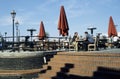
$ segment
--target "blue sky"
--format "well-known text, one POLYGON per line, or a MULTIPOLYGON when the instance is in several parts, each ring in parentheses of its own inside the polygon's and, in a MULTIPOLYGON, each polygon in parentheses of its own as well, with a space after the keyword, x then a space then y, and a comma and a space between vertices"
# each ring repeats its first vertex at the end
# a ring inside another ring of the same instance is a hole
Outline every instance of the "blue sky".
POLYGON ((109 18, 111 15, 114 21, 115 25, 119 25, 117 27, 117 29, 120 33, 120 0, 0 0, 0 31, 3 36, 6 31, 7 33, 7 35, 12 35, 12 19, 10 13, 13 10, 15 10, 17 14, 15 19, 16 21, 18 20, 20 24, 19 27, 22 36, 23 35, 29 35, 29 32, 27 32, 27 29, 29 29, 33 28, 37 30, 34 34, 38 34, 40 26, 40 22, 43 21, 46 32, 48 32, 52 38, 54 36, 59 36, 58 30, 57 28, 60 11, 60 6, 63 5, 65 9, 66 14, 68 21, 70 30, 69 31, 69 35, 71 35, 72 36, 74 32, 78 32, 80 36, 84 34, 84 30, 85 31, 91 32, 90 31, 86 29, 89 27, 94 27, 98 28, 94 31, 94 35, 97 33, 107 33, 108 27, 109 18))

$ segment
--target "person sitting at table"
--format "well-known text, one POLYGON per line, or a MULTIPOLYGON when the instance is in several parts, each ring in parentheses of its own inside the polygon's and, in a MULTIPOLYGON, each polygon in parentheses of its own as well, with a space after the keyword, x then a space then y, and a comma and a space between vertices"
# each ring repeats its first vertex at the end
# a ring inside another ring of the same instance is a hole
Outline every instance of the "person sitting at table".
POLYGON ((99 42, 100 38, 100 34, 99 32, 96 36, 96 42, 97 40, 96 46, 96 50, 100 50, 98 49, 99 47, 99 42))
POLYGON ((117 47, 119 43, 118 40, 118 36, 114 36, 113 39, 113 44, 116 48, 117 47))
POLYGON ((83 50, 86 51, 88 50, 88 44, 90 44, 94 43, 93 35, 92 37, 88 32, 84 32, 85 36, 83 39, 84 40, 83 45, 83 50))
POLYGON ((72 43, 74 46, 74 50, 77 51, 78 51, 78 42, 76 42, 80 39, 79 38, 78 32, 75 32, 73 38, 72 39, 72 43))
POLYGON ((120 37, 118 37, 117 42, 116 48, 120 48, 120 37))

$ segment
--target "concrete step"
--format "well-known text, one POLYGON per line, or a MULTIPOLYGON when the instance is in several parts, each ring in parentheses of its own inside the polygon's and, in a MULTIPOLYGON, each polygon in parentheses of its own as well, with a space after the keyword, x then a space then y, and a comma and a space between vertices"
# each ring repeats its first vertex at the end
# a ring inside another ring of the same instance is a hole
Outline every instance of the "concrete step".
POLYGON ((84 76, 71 74, 69 76, 70 79, 93 79, 90 77, 84 76))
POLYGON ((53 63, 56 67, 56 63, 58 65, 64 65, 66 63, 64 62, 68 62, 74 65, 74 66, 78 66, 78 67, 83 65, 84 67, 85 65, 92 66, 102 66, 115 67, 119 67, 120 65, 120 61, 113 61, 115 62, 108 61, 94 60, 86 60, 88 61, 85 60, 77 62, 74 61, 74 62, 64 61, 66 60, 62 61, 56 61, 58 62, 54 61, 51 61, 49 64, 49 65, 53 65, 53 63))
POLYGON ((119 68, 115 68, 105 67, 99 67, 98 66, 97 71, 101 71, 108 72, 120 73, 120 69, 119 68))
POLYGON ((56 72, 53 71, 49 71, 44 74, 40 74, 38 75, 38 79, 41 78, 46 79, 50 78, 57 75, 56 74, 57 70, 56 72))
POLYGON ((94 71, 94 76, 102 79, 102 78, 109 79, 120 79, 120 73, 109 72, 97 71, 95 73, 94 71))
POLYGON ((55 57, 50 60, 54 60, 56 59, 57 60, 102 60, 106 61, 104 60, 111 61, 120 61, 120 57, 105 57, 107 56, 103 57, 97 56, 96 57, 92 56, 68 56, 70 55, 63 56, 59 55, 57 56, 58 55, 54 56, 55 57), (54 58, 55 58, 55 59, 54 59, 54 58))

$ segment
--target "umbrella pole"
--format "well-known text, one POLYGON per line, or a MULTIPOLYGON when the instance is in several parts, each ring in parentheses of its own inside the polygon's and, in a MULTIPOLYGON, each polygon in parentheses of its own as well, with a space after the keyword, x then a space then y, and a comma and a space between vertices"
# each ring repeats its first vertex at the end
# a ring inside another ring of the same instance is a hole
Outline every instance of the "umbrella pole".
POLYGON ((44 40, 42 39, 43 50, 44 52, 44 40))
POLYGON ((59 43, 58 50, 60 50, 60 37, 59 39, 59 43))
POLYGON ((63 45, 62 49, 65 50, 65 44, 64 46, 65 42, 64 44, 65 38, 63 35, 63 45))
POLYGON ((71 36, 69 36, 69 52, 70 50, 70 46, 71 36))
POLYGON ((63 35, 63 51, 64 49, 64 39, 65 39, 63 35))

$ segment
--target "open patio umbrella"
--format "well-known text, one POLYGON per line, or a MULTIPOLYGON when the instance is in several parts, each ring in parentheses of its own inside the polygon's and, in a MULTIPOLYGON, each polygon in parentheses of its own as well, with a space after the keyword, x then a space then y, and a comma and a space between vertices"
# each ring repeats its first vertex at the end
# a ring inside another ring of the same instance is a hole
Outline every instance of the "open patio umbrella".
POLYGON ((45 38, 46 36, 46 35, 43 22, 41 21, 39 34, 39 39, 41 40, 45 38))
POLYGON ((112 16, 110 16, 108 29, 108 37, 111 37, 114 36, 112 37, 117 36, 117 31, 113 21, 112 16))
POLYGON ((68 32, 69 28, 67 19, 66 14, 64 8, 64 6, 61 6, 59 19, 58 24, 58 26, 59 34, 63 36, 68 36, 68 32))

